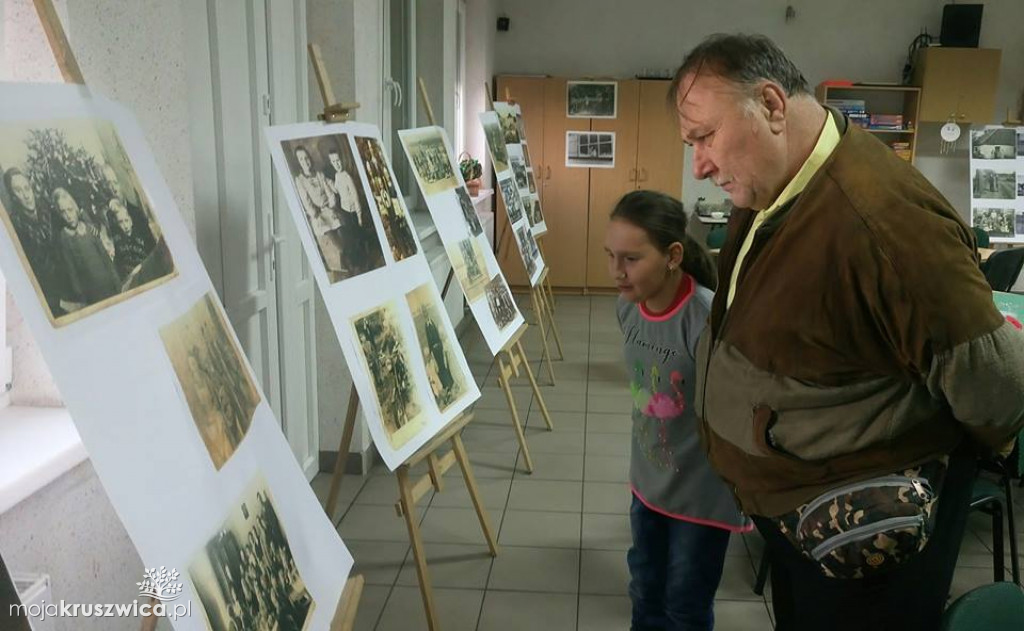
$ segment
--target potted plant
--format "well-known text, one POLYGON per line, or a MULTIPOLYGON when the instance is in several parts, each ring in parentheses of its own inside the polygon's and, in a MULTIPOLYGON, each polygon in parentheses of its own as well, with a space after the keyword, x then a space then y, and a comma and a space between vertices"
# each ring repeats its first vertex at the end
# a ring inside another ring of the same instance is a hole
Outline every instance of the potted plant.
POLYGON ((460 156, 459 167, 464 180, 465 180, 468 190, 471 196, 477 196, 481 185, 482 167, 479 161, 474 158, 467 152, 463 152, 460 156))

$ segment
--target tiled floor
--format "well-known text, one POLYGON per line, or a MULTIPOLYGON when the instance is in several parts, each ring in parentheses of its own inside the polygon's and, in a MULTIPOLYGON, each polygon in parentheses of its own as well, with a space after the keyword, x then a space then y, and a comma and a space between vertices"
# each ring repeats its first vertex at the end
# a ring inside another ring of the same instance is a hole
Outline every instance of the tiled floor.
MULTIPOLYGON (((500 545, 500 555, 491 559, 457 466, 446 475, 444 492, 426 495, 421 502, 420 522, 442 627, 447 631, 565 630, 596 631, 629 629, 629 605, 625 553, 630 543, 627 484, 630 398, 621 358, 621 339, 611 298, 558 297, 556 312, 566 358, 555 363, 557 386, 546 385, 547 373, 536 361, 534 367, 556 429, 548 433, 524 378, 514 391, 524 419, 535 472, 526 474, 488 350, 474 326, 462 341, 483 395, 463 438, 500 545)), ((404 521, 395 515, 396 483, 383 466, 364 476, 346 476, 341 495, 339 530, 367 584, 358 610, 357 629, 385 631, 427 629, 404 521)), ((756 631, 773 628, 769 602, 751 592, 763 542, 757 534, 733 537, 715 607, 717 630, 756 631)), ((954 583, 954 597, 992 580, 991 518, 980 514, 972 516, 954 583)), ((524 343, 530 358, 540 358, 538 327, 531 326, 524 343)), ((322 499, 330 480, 323 474, 313 482, 322 499)), ((1024 492, 1017 494, 1017 513, 1024 522, 1024 492)))

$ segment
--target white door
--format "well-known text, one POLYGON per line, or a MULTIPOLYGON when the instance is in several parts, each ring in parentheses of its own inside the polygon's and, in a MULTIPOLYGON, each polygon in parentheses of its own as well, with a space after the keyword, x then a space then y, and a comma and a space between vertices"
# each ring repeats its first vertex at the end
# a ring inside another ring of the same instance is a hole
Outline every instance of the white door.
POLYGON ((305 120, 305 17, 303 0, 204 0, 199 20, 204 26, 189 42, 208 50, 209 92, 195 86, 191 95, 197 119, 194 123, 197 135, 204 129, 213 137, 196 151, 213 153, 212 161, 196 160, 197 231, 205 262, 211 269, 229 317, 299 463, 311 480, 317 470, 316 371, 313 331, 312 287, 293 228, 276 188, 270 157, 263 135, 266 125, 305 120))

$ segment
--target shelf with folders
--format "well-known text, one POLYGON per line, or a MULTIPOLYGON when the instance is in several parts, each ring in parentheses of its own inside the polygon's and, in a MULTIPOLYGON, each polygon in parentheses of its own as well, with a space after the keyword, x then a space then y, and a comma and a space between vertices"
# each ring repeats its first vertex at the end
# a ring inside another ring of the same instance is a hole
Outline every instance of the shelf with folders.
POLYGON ((858 84, 838 86, 822 83, 817 86, 815 94, 818 101, 836 108, 848 116, 851 122, 874 134, 902 158, 913 164, 916 156, 917 135, 921 88, 909 86, 858 84))

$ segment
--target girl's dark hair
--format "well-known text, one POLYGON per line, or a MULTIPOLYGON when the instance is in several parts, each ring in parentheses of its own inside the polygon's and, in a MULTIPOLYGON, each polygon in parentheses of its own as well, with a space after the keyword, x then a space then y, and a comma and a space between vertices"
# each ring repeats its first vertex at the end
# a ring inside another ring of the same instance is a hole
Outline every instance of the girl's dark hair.
POLYGON ((627 194, 620 199, 611 214, 611 218, 623 220, 644 230, 651 242, 663 252, 667 252, 672 244, 677 242, 683 245, 682 269, 693 277, 701 285, 713 290, 717 289, 717 271, 709 253, 704 246, 687 232, 688 218, 680 201, 662 193, 646 190, 639 190, 627 194))

